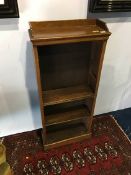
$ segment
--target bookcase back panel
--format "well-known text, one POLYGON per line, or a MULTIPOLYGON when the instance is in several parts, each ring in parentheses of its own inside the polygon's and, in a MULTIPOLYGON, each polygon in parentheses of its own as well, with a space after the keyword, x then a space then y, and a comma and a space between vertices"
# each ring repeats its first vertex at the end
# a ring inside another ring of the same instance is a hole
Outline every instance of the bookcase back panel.
POLYGON ((67 111, 67 109, 72 108, 78 108, 82 106, 85 106, 87 109, 89 113, 91 111, 91 107, 90 104, 92 103, 93 99, 91 98, 87 99, 89 100, 84 100, 72 102, 62 104, 50 106, 45 107, 45 111, 44 109, 45 115, 47 115, 52 114, 58 112, 58 113, 62 111, 67 111))
POLYGON ((92 69, 94 75, 97 76, 99 63, 100 63, 100 56, 102 49, 103 41, 96 41, 92 43, 92 49, 93 47, 92 52, 92 56, 90 68, 92 69))
POLYGON ((57 89, 66 87, 79 85, 88 83, 88 77, 90 60, 91 50, 90 48, 92 44, 91 42, 83 42, 81 43, 74 43, 57 45, 43 46, 38 47, 39 60, 40 64, 41 79, 43 90, 57 89))

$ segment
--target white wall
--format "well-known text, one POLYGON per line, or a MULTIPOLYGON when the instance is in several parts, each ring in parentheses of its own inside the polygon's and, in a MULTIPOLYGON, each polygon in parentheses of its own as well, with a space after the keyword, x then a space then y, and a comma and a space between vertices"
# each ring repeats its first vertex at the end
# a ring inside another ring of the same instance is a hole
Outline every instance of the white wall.
MULTIPOLYGON (((3 136, 25 131, 32 130, 41 127, 41 122, 38 99, 36 80, 33 60, 32 49, 28 34, 28 22, 32 20, 51 20, 68 19, 87 18, 87 7, 88 0, 38 0, 40 1, 32 0, 18 0, 20 13, 20 19, 0 19, 0 136, 3 136)), ((96 107, 95 114, 103 113, 124 108, 131 107, 131 83, 130 79, 131 75, 131 18, 131 14, 123 13, 122 16, 126 15, 126 17, 110 18, 102 19, 107 22, 111 32, 113 33, 108 43, 105 58, 100 84, 96 107)), ((88 17, 91 17, 89 13, 88 17)))

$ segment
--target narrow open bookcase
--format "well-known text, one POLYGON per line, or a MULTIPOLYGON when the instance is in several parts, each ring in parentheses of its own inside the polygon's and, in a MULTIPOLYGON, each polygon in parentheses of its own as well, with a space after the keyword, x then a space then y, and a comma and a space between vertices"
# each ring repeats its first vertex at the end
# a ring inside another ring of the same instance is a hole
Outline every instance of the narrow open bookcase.
POLYGON ((106 44, 109 37, 111 33, 109 31, 105 23, 99 20, 65 20, 61 21, 30 22, 30 27, 29 32, 31 41, 33 45, 34 56, 35 58, 36 72, 38 85, 42 122, 43 126, 42 135, 44 148, 45 150, 71 143, 80 141, 87 138, 91 136, 91 128, 93 116, 97 93, 100 77, 104 55, 106 44))

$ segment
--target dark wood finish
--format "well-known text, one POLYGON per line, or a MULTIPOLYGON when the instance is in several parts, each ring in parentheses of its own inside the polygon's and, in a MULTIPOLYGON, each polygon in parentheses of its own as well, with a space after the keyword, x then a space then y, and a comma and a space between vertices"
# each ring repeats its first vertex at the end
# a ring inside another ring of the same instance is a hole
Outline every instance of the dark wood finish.
POLYGON ((103 0, 105 1, 101 0, 90 0, 90 3, 89 8, 90 12, 94 13, 103 12, 126 12, 131 11, 131 0, 103 0))
POLYGON ((87 84, 88 80, 87 76, 89 71, 89 60, 91 53, 91 46, 92 45, 87 42, 82 42, 78 43, 72 43, 46 46, 42 46, 38 47, 38 51, 40 64, 41 77, 42 85, 44 91, 49 90, 75 86, 87 84))
POLYGON ((84 124, 80 123, 80 124, 69 125, 65 127, 66 126, 59 127, 61 128, 57 127, 53 128, 52 130, 52 127, 50 131, 50 128, 47 134, 47 138, 49 139, 46 140, 45 149, 48 149, 60 146, 67 144, 71 144, 70 143, 79 141, 89 137, 90 135, 87 131, 86 126, 85 128, 84 124))
POLYGON ((38 88, 39 96, 40 106, 42 119, 43 131, 44 137, 43 138, 43 142, 45 145, 46 135, 46 127, 44 127, 45 125, 44 109, 43 107, 44 105, 43 99, 42 90, 41 78, 40 71, 39 66, 40 68, 39 62, 39 58, 37 50, 37 47, 35 46, 33 46, 33 48, 35 60, 36 73, 37 79, 38 88))
MULTIPOLYGON (((95 75, 96 77, 96 84, 94 86, 95 92, 95 96, 92 106, 91 116, 93 116, 95 107, 96 99, 99 85, 100 77, 103 63, 104 57, 104 55, 106 47, 107 39, 106 41, 104 40, 100 51, 98 56, 99 60, 98 64, 98 68, 95 75)), ((91 130, 91 128, 93 117, 90 117, 90 121, 88 122, 89 124, 89 130, 91 130)), ((95 47, 94 50, 94 52, 92 52, 92 56, 93 55, 95 51, 95 47)), ((90 67, 91 70, 93 65, 90 67)))
POLYGON ((74 107, 71 107, 67 109, 66 107, 66 109, 58 110, 56 113, 55 109, 52 114, 45 115, 46 117, 46 126, 49 126, 57 124, 66 123, 74 121, 82 120, 83 118, 83 120, 87 118, 90 114, 89 115, 89 111, 86 106, 78 106, 74 107))
POLYGON ((90 88, 87 86, 73 86, 75 87, 70 87, 59 89, 52 90, 46 91, 42 94, 44 94, 44 106, 59 104, 67 102, 76 101, 85 99, 89 97, 93 97, 94 95, 90 88))
POLYGON ((19 11, 18 7, 17 0, 4 0, 4 4, 1 4, 0 7, 0 18, 18 18, 19 16, 19 11))
POLYGON ((94 110, 102 66, 106 44, 110 34, 106 25, 102 21, 96 20, 71 20, 67 21, 58 21, 36 22, 30 22, 30 28, 29 32, 31 40, 33 44, 36 68, 38 87, 40 99, 40 104, 43 128, 43 132, 42 133, 44 148, 48 149, 68 144, 82 140, 91 136, 91 128, 94 110))

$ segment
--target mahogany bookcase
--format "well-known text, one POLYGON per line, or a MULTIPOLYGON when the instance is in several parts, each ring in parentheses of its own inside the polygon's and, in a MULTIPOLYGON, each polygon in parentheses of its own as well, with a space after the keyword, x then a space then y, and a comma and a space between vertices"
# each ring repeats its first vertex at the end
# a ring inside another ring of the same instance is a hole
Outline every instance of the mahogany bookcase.
POLYGON ((109 37, 111 33, 109 31, 105 23, 99 20, 88 20, 74 20, 52 21, 30 22, 30 27, 29 31, 30 37, 33 47, 35 61, 39 95, 40 101, 41 115, 43 127, 42 132, 43 144, 45 150, 72 143, 80 141, 87 138, 91 136, 91 128, 95 104, 102 66, 106 44, 109 37))

